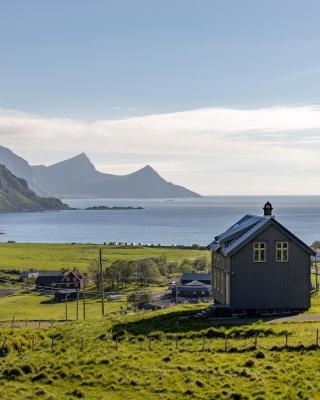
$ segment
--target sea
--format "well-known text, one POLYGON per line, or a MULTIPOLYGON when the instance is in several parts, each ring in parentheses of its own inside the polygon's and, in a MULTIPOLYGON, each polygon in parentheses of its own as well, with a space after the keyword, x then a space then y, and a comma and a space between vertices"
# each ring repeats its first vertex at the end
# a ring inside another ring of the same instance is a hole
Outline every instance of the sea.
POLYGON ((228 228, 245 214, 252 214, 263 215, 262 207, 267 200, 271 202, 274 208, 274 214, 277 220, 308 244, 320 239, 320 196, 209 196, 201 198, 185 199, 154 199, 150 200, 138 199, 63 199, 69 206, 80 209, 54 212, 12 213, 0 213, 0 230, 5 233, 0 236, 0 241, 5 242, 10 241, 44 243, 91 243, 118 242, 170 245, 190 245, 194 244, 205 245, 209 244, 214 237, 228 228), (82 210, 93 205, 143 207, 143 210, 82 210))

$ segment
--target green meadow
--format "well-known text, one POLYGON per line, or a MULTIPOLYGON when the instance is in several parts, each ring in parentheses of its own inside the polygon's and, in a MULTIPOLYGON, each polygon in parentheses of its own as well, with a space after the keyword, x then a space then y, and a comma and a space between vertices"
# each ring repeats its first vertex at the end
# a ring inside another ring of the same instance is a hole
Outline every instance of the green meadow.
POLYGON ((2 328, 0 339, 0 371, 1 399, 75 399, 79 398, 96 400, 137 399, 179 399, 254 399, 258 400, 289 399, 318 399, 320 388, 319 372, 320 366, 320 350, 316 342, 316 332, 320 323, 257 323, 249 325, 221 325, 209 320, 196 320, 191 316, 200 306, 174 306, 166 310, 121 316, 117 314, 110 315, 102 321, 59 324, 49 328, 2 328))
MULTIPOLYGON (((172 306, 164 310, 149 312, 134 312, 127 309, 126 294, 137 288, 129 287, 120 291, 123 295, 122 300, 105 302, 105 317, 101 317, 101 299, 89 291, 86 296, 86 321, 83 320, 83 303, 80 298, 78 313, 80 319, 76 322, 76 301, 68 301, 68 322, 66 322, 66 303, 52 303, 52 296, 40 295, 32 291, 18 290, 15 295, 0 298, 0 399, 39 399, 54 400, 75 399, 102 400, 143 399, 150 400, 215 399, 228 400, 320 399, 320 321, 283 323, 255 321, 251 323, 235 320, 228 322, 209 319, 196 319, 193 314, 208 305, 202 304, 172 306)), ((84 271, 97 258, 99 245, 0 244, 0 260, 2 269, 20 269, 35 268, 52 269, 69 268, 76 265, 84 271)), ((102 246, 104 259, 107 264, 119 258, 128 260, 139 258, 164 256, 170 261, 180 261, 187 258, 194 259, 205 253, 197 250, 145 248, 125 248, 102 246)), ((320 314, 320 295, 316 292, 312 297, 312 308, 305 314, 320 314)), ((165 286, 149 286, 148 291, 163 291, 165 286)))
POLYGON ((85 271, 92 262, 98 259, 98 254, 100 247, 103 251, 103 259, 107 265, 118 259, 131 260, 152 257, 166 257, 168 261, 180 261, 187 258, 194 259, 208 252, 197 250, 173 248, 129 247, 110 246, 90 244, 39 244, 7 243, 0 243, 0 269, 17 269, 22 270, 34 268, 35 269, 58 270, 64 268, 71 268, 76 266, 81 270, 85 271))

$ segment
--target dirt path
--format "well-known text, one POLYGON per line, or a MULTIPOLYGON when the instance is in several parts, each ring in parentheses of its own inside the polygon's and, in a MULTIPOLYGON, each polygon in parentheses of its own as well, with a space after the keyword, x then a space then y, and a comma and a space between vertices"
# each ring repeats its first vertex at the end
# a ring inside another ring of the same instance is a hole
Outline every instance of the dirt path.
POLYGON ((284 317, 276 317, 271 319, 265 319, 265 322, 270 323, 292 322, 315 322, 320 321, 320 314, 304 314, 300 315, 296 315, 284 317))

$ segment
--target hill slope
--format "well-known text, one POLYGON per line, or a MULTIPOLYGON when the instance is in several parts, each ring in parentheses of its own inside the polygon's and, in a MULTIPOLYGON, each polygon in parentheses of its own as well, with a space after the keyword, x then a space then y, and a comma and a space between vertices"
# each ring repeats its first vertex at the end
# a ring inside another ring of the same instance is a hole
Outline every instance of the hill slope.
POLYGON ((197 193, 191 191, 185 188, 166 181, 151 167, 147 165, 143 168, 133 173, 121 176, 98 172, 86 155, 83 153, 77 156, 50 166, 36 166, 32 167, 33 172, 36 180, 45 191, 59 197, 116 198, 173 198, 200 197, 197 193))
POLYGON ((69 207, 58 199, 54 198, 45 198, 37 196, 33 191, 29 189, 26 180, 19 178, 14 175, 4 166, 0 164, 0 211, 36 211, 55 210, 68 209, 69 207))
POLYGON ((34 191, 40 195, 46 195, 46 194, 37 182, 33 171, 31 167, 27 161, 23 158, 19 156, 14 153, 9 149, 3 146, 0 146, 0 164, 6 166, 6 168, 10 170, 16 177, 22 178, 26 180, 30 189, 34 191))

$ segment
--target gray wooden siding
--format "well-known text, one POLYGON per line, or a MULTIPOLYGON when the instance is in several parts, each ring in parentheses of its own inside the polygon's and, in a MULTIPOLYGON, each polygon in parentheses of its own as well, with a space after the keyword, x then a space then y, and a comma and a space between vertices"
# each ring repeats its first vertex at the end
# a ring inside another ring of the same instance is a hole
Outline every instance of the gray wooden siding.
POLYGON ((311 287, 310 274, 310 256, 280 231, 273 226, 270 226, 253 240, 231 257, 231 272, 230 276, 231 288, 231 297, 230 304, 232 308, 241 309, 266 309, 293 308, 306 309, 310 307, 310 291, 311 287), (266 262, 257 263, 253 261, 253 241, 264 241, 267 245, 267 258, 266 262), (276 241, 289 241, 289 262, 276 262, 276 241))
POLYGON ((212 267, 212 290, 213 298, 217 301, 222 304, 228 304, 229 299, 227 298, 227 294, 229 291, 226 286, 229 281, 226 277, 226 275, 230 270, 230 257, 225 256, 213 252, 212 267))

